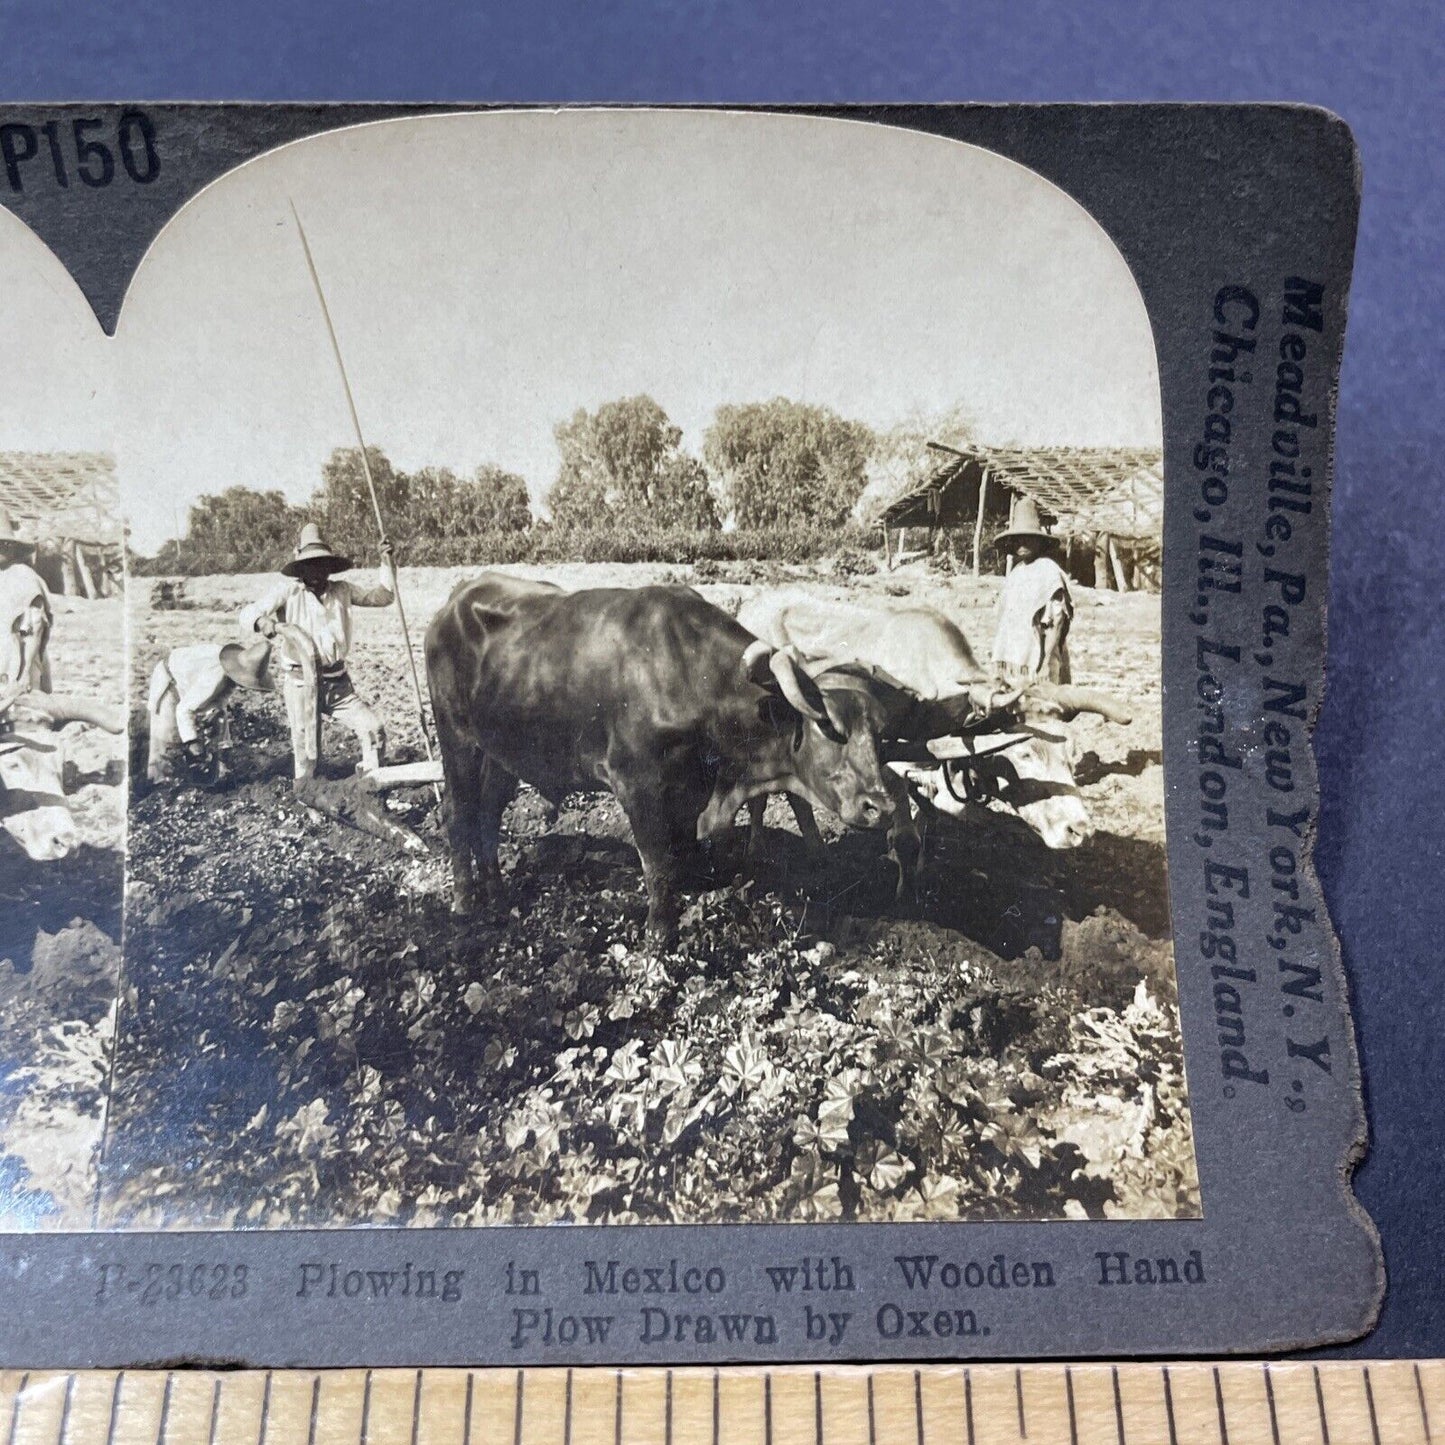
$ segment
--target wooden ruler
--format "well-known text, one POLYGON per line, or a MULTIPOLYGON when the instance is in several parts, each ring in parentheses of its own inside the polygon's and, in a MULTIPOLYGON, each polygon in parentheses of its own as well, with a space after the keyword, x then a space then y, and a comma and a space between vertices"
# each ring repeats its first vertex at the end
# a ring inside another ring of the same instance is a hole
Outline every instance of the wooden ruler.
POLYGON ((825 1367, 450 1370, 15 1372, 0 1373, 0 1423, 6 1445, 599 1445, 1007 1445, 1152 1445, 1445 1445, 1445 1361, 1133 1364, 825 1367))

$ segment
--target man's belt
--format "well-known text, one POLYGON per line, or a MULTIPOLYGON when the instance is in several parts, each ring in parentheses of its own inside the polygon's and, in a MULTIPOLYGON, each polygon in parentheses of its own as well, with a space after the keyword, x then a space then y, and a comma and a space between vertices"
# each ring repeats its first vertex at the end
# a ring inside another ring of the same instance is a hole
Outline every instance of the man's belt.
MULTIPOLYGON (((318 666, 318 675, 321 679, 334 680, 344 677, 347 673, 346 662, 342 661, 330 665, 318 666)), ((285 661, 281 664, 285 671, 295 674, 299 674, 304 670, 299 663, 285 661)))

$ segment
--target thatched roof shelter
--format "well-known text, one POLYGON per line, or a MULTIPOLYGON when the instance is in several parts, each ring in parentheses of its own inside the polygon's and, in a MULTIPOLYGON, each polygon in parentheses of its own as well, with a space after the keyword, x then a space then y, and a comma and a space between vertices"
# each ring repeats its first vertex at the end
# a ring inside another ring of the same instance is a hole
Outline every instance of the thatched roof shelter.
POLYGON ((1156 538, 1161 536, 1163 499, 1162 455, 1154 448, 998 447, 972 443, 960 449, 929 443, 944 459, 936 471, 887 505, 878 518, 884 527, 975 527, 987 489, 996 486, 1015 497, 1028 496, 1055 519, 1059 535, 1104 533, 1118 537, 1156 538))
POLYGON ((73 452, 0 452, 0 505, 9 511, 22 535, 37 540, 54 537, 93 543, 119 543, 122 539, 118 484, 114 459, 107 453, 73 452))
POLYGON ((106 595, 118 587, 122 567, 121 550, 124 534, 120 513, 119 487, 113 457, 103 452, 0 452, 0 507, 10 514, 20 537, 36 544, 36 565, 54 589, 86 596, 106 595))

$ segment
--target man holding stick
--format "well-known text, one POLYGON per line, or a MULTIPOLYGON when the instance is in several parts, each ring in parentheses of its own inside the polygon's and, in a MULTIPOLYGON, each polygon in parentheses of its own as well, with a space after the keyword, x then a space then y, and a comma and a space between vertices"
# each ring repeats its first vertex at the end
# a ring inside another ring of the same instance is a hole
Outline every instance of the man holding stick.
MULTIPOLYGON (((346 665, 352 638, 351 606, 386 607, 394 602, 392 546, 383 538, 379 586, 367 587, 334 578, 354 565, 350 559, 336 554, 323 540, 316 524, 308 523, 303 527, 292 559, 280 569, 285 579, 240 614, 241 629, 274 638, 279 623, 290 623, 306 635, 315 646, 318 675, 315 705, 321 717, 332 717, 346 725, 357 737, 362 750, 361 772, 373 773, 380 767, 385 744, 385 729, 379 716, 356 692, 346 665)), ((303 716, 310 708, 303 668, 277 654, 275 662, 294 737, 314 721, 303 716)), ((303 750, 296 749, 297 777, 303 776, 303 750)))

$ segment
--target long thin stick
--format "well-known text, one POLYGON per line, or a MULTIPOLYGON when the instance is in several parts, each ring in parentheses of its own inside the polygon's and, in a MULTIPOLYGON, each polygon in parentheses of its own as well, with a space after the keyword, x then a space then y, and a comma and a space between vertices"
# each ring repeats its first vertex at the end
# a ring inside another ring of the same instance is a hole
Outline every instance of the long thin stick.
MULTIPOLYGON (((308 240, 294 203, 288 200, 323 316, 342 382, 361 458, 362 466, 380 538, 383 544, 387 542, 387 535, 357 410, 338 340, 308 240)), ((411 646, 408 626, 402 601, 398 575, 394 556, 388 555, 388 565, 418 710, 420 728, 428 759, 434 756, 425 714, 425 705, 418 672, 411 646)), ((440 802, 440 787, 434 789, 440 802)))

